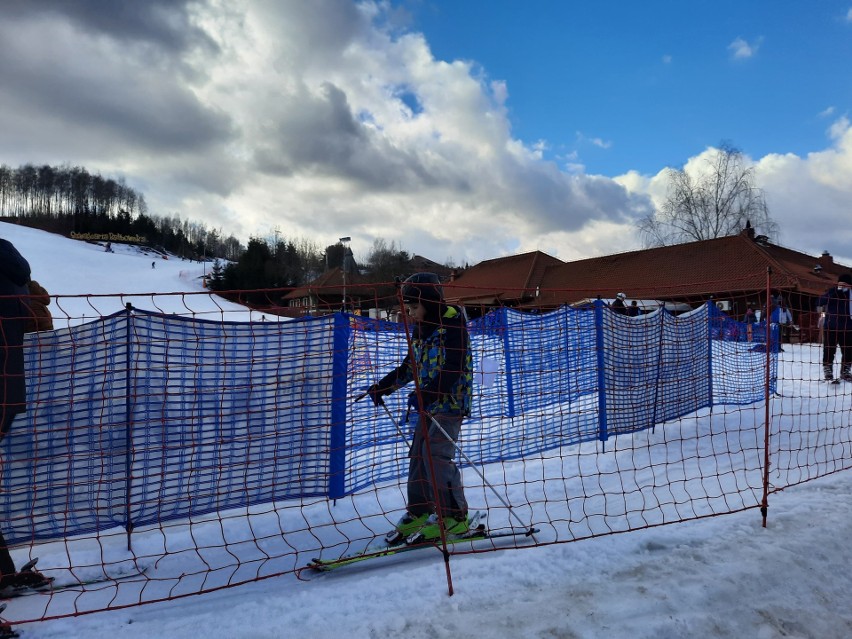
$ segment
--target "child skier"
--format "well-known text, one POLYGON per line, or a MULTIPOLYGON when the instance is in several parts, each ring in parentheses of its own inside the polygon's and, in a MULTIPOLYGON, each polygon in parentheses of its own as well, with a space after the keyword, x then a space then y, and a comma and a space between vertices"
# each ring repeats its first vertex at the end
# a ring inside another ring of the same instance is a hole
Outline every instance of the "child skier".
POLYGON ((464 534, 470 528, 460 469, 455 464, 455 442, 459 436, 463 418, 470 413, 472 386, 472 359, 469 336, 462 312, 457 308, 445 304, 439 278, 433 273, 417 273, 403 282, 401 291, 409 319, 413 322, 411 350, 400 365, 367 390, 375 405, 383 404, 382 397, 417 379, 417 388, 408 395, 408 410, 419 415, 418 425, 410 448, 406 512, 385 539, 390 544, 397 544, 416 535, 418 539, 436 539, 441 537, 441 520, 447 534, 464 534))

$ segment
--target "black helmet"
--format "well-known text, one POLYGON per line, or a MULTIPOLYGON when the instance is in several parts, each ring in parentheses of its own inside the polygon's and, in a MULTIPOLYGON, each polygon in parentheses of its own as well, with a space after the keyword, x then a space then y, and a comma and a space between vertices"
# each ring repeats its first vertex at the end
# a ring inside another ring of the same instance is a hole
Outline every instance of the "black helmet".
POLYGON ((429 303, 439 303, 443 301, 443 293, 440 280, 437 274, 426 272, 416 273, 405 280, 402 284, 401 294, 405 302, 418 303, 418 302, 429 303))

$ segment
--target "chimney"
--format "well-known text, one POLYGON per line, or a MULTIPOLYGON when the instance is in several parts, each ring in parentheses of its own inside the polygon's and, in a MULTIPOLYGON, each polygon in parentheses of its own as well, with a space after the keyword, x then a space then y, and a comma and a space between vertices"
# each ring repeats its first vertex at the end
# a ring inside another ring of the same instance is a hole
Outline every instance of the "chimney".
POLYGON ((753 240, 755 237, 755 230, 751 225, 750 220, 747 220, 745 228, 741 231, 740 235, 741 235, 753 240))
POLYGON ((821 256, 817 260, 818 264, 825 268, 825 267, 833 265, 833 258, 831 254, 830 254, 828 250, 824 250, 821 256))

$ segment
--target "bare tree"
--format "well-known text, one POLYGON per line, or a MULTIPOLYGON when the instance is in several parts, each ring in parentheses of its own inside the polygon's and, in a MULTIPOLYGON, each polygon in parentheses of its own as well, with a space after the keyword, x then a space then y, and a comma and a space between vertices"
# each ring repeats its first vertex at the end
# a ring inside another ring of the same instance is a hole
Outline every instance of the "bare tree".
POLYGON ((734 235, 740 232, 748 222, 769 238, 777 238, 778 226, 770 217, 763 191, 754 185, 754 168, 746 165, 741 151, 727 142, 705 160, 705 167, 696 175, 684 169, 670 169, 668 173, 669 183, 667 198, 661 209, 641 221, 638 226, 646 247, 662 246, 734 235))
POLYGON ((406 275, 409 268, 410 254, 400 249, 395 242, 387 243, 383 238, 376 238, 367 259, 367 263, 372 281, 377 282, 392 282, 396 276, 406 275))

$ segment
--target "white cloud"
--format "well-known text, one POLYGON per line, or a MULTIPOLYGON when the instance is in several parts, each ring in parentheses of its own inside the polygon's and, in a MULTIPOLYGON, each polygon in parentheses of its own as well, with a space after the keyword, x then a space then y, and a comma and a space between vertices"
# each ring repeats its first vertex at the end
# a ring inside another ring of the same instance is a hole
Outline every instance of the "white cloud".
POLYGON ((850 8, 847 12, 846 16, 846 20, 849 22, 852 22, 852 8, 850 8))
POLYGON ((830 117, 834 114, 836 110, 834 106, 829 106, 818 114, 820 118, 821 117, 830 117))
POLYGON ((612 142, 599 137, 588 136, 578 130, 576 133, 576 137, 578 144, 587 143, 602 149, 607 149, 612 146, 612 142))
POLYGON ((842 140, 848 132, 850 128, 850 122, 847 116, 843 116, 837 120, 829 127, 828 132, 829 137, 833 140, 842 140))
MULTIPOLYGON (((145 193, 151 212, 202 221, 243 238, 278 226, 284 236, 307 238, 322 246, 348 234, 357 258, 364 257, 378 236, 410 252, 463 263, 539 248, 566 260, 639 247, 634 224, 664 195, 664 170, 654 177, 629 173, 614 179, 586 174, 577 153, 545 162, 546 139, 528 143, 512 136, 506 82, 488 78, 473 62, 437 60, 421 34, 396 31, 390 24, 399 17, 383 2, 352 3, 348 0, 276 3, 236 1, 227 3, 186 3, 194 9, 169 25, 191 24, 192 38, 154 21, 130 43, 111 34, 129 31, 107 28, 93 34, 86 20, 61 19, 62 2, 50 16, 27 10, 38 3, 21 3, 18 15, 0 22, 0 82, 9 89, 1 93, 0 162, 15 165, 27 162, 78 163, 106 174, 120 174, 145 193), (58 82, 63 88, 61 101, 56 99, 58 82)), ((840 119, 832 124, 832 148, 804 159, 771 156, 757 163, 782 227, 814 233, 787 213, 787 203, 807 194, 825 210, 825 217, 849 215, 849 125, 840 119), (790 190, 801 181, 802 194, 790 190)), ((603 138, 578 134, 579 141, 605 150, 613 143, 603 138)), ((742 41, 752 55, 757 48, 742 41)), ((158 11, 172 6, 163 0, 158 11)))
MULTIPOLYGON (((472 262, 516 251, 544 237, 560 257, 571 258, 577 246, 585 246, 590 227, 625 224, 648 207, 647 197, 629 193, 614 180, 564 170, 542 159, 546 141, 527 144, 512 137, 506 83, 488 78, 473 62, 436 60, 421 34, 395 31, 390 23, 398 17, 386 3, 315 0, 306 4, 245 2, 196 4, 174 24, 191 24, 194 37, 181 40, 155 20, 135 45, 113 37, 107 27, 93 34, 81 16, 62 16, 63 4, 48 16, 25 9, 0 27, 0 58, 27 61, 30 85, 25 95, 21 81, 3 83, 17 89, 15 131, 3 127, 0 161, 13 164, 31 161, 82 162, 94 170, 127 175, 129 185, 143 184, 150 211, 204 221, 247 239, 249 234, 279 226, 283 235, 310 238, 323 245, 349 234, 354 252, 365 254, 377 236, 396 242, 408 252, 472 262), (56 100, 56 83, 65 79, 63 100, 56 100), (37 57, 48 43, 50 63, 37 57)), ((590 137, 588 143, 606 149, 610 142, 590 137)))
POLYGON ((738 37, 728 45, 728 49, 734 59, 747 59, 753 57, 757 52, 762 42, 762 37, 750 43, 741 37, 738 37))
MULTIPOLYGON (((780 244, 818 257, 823 250, 828 250, 838 262, 852 266, 852 226, 848 223, 852 193, 852 126, 845 116, 834 121, 827 133, 832 142, 829 148, 805 156, 770 154, 754 162, 747 157, 746 161, 754 166, 756 184, 765 191, 770 214, 780 227, 780 244)), ((665 200, 667 192, 667 170, 663 169, 654 176, 644 176, 632 171, 615 179, 631 193, 647 195, 658 208, 665 200)), ((711 147, 688 160, 682 168, 689 172, 700 172, 716 149, 711 147)), ((616 235, 623 238, 629 243, 629 236, 616 235)), ((634 245, 638 249, 638 239, 633 239, 634 245)))

